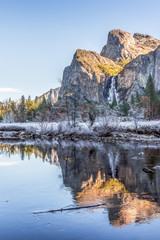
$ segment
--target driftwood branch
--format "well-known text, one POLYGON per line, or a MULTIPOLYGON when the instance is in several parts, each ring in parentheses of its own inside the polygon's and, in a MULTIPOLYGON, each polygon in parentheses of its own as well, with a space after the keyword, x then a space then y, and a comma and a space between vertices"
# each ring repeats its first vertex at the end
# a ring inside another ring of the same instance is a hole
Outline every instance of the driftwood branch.
POLYGON ((83 209, 90 208, 94 208, 106 206, 108 205, 104 204, 97 204, 95 205, 83 206, 68 208, 63 208, 54 210, 50 210, 37 212, 33 212, 33 214, 37 214, 50 213, 60 212, 74 210, 83 209))

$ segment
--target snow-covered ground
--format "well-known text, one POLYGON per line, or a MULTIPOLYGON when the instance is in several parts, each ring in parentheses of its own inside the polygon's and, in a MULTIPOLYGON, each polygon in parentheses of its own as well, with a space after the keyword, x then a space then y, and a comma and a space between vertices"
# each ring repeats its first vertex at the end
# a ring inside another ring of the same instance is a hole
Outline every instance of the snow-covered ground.
POLYGON ((25 131, 29 133, 34 132, 32 133, 45 134, 52 133, 53 135, 63 134, 67 134, 88 135, 94 135, 96 130, 94 129, 98 128, 103 130, 102 131, 108 128, 111 128, 113 132, 114 131, 121 132, 129 130, 133 130, 137 128, 139 130, 144 129, 144 128, 150 131, 155 130, 159 132, 160 130, 160 120, 155 120, 149 121, 145 120, 141 120, 135 123, 135 121, 122 121, 122 119, 116 118, 110 119, 112 118, 99 118, 93 125, 91 128, 90 122, 80 122, 74 127, 68 124, 68 122, 66 121, 58 123, 56 122, 43 122, 39 123, 35 122, 21 123, 0 123, 0 131, 25 131))
POLYGON ((90 127, 88 123, 78 123, 75 128, 67 123, 69 122, 64 121, 59 123, 55 122, 43 122, 37 123, 39 122, 18 123, 0 123, 0 131, 24 131, 38 133, 42 134, 51 133, 55 134, 55 135, 59 133, 73 134, 75 133, 81 135, 93 134, 93 129, 91 128, 90 127))
MULTIPOLYGON (((152 121, 144 120, 143 121, 141 120, 137 122, 138 128, 145 127, 151 127, 160 128, 160 120, 150 120, 152 121)), ((133 129, 135 128, 135 124, 134 121, 127 121, 123 122, 119 122, 121 123, 117 126, 124 128, 128 128, 133 129)))
MULTIPOLYGON (((20 123, 0 123, 0 131, 2 127, 3 128, 7 128, 9 129, 13 127, 18 128, 18 127, 21 128, 29 129, 29 130, 33 128, 39 130, 43 128, 52 129, 57 129, 60 125, 64 128, 69 129, 74 128, 70 125, 69 125, 67 121, 62 121, 64 122, 46 122, 40 123, 36 122, 20 123)), ((111 127, 123 128, 126 129, 126 128, 130 129, 134 129, 135 127, 135 122, 133 121, 122 121, 118 118, 113 118, 115 119, 107 119, 109 120, 103 119, 98 119, 93 125, 93 127, 100 126, 101 126, 107 122, 108 126, 111 127)), ((137 122, 138 128, 145 127, 151 127, 160 128, 160 120, 150 120, 152 121, 146 120, 141 120, 137 122)), ((87 130, 91 129, 90 124, 89 122, 78 122, 80 123, 76 124, 76 127, 81 128, 87 130)))

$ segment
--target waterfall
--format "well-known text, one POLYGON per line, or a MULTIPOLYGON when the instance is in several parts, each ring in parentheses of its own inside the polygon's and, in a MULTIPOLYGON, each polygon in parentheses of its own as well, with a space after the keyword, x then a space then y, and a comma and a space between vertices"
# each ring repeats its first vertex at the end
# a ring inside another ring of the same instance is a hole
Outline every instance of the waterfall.
POLYGON ((113 151, 110 150, 108 154, 110 169, 111 167, 112 177, 113 178, 117 177, 116 176, 116 169, 119 163, 119 153, 113 154, 113 151))
POLYGON ((116 85, 115 76, 114 76, 112 77, 111 78, 111 87, 110 85, 108 100, 109 104, 112 104, 114 100, 116 100, 118 104, 118 94, 116 89, 116 85))

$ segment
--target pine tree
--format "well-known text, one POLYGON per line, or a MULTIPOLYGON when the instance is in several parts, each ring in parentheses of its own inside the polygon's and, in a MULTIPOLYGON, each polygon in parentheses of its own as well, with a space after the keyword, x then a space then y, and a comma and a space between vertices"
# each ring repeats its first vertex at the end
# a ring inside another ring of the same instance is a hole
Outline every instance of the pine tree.
POLYGON ((43 96, 42 101, 45 105, 46 103, 46 99, 44 94, 43 96))
POLYGON ((126 101, 122 101, 124 102, 120 105, 119 104, 120 111, 125 115, 123 116, 128 116, 129 110, 130 110, 130 106, 128 102, 126 101))
POLYGON ((156 100, 156 95, 155 88, 152 76, 151 77, 151 73, 148 78, 145 90, 145 96, 149 97, 150 101, 150 104, 154 103, 156 100))
POLYGON ((45 116, 45 113, 47 109, 47 104, 45 96, 43 95, 42 101, 39 105, 38 108, 38 112, 39 110, 42 114, 44 119, 45 116))
POLYGON ((29 96, 27 101, 26 99, 26 107, 25 105, 26 113, 26 120, 27 120, 31 121, 33 118, 34 104, 34 103, 35 102, 31 101, 31 97, 29 96))
POLYGON ((24 94, 21 98, 20 109, 21 121, 24 122, 25 120, 25 99, 24 94))
POLYGON ((150 102, 151 112, 152 118, 154 114, 154 105, 156 102, 157 98, 154 84, 153 79, 151 75, 151 73, 148 78, 145 90, 145 96, 146 96, 148 97, 150 102))
POLYGON ((0 110, 0 121, 4 120, 3 119, 3 114, 1 108, 0 110))
POLYGON ((34 110, 36 111, 38 109, 39 103, 38 97, 36 95, 34 102, 34 110))
POLYGON ((136 104, 139 108, 141 105, 141 100, 140 95, 138 91, 136 91, 136 104))
POLYGON ((135 99, 133 93, 131 96, 131 104, 134 105, 135 103, 135 99))
POLYGON ((96 105, 92 103, 91 105, 90 103, 89 110, 89 118, 91 126, 92 126, 95 121, 97 113, 96 105))
POLYGON ((35 100, 35 104, 38 105, 38 97, 36 95, 35 100))
POLYGON ((109 105, 111 109, 113 109, 117 106, 117 102, 115 98, 112 103, 112 104, 109 105))
POLYGON ((29 94, 28 99, 29 103, 31 100, 31 96, 29 94))

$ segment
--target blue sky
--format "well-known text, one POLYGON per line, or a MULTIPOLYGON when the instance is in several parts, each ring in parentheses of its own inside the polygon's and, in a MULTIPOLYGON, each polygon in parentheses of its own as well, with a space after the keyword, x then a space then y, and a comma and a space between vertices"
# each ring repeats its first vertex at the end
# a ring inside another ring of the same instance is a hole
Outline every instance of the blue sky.
POLYGON ((160 1, 156 0, 149 1, 147 0, 136 0, 132 1, 120 0, 82 0, 80 1, 70 0, 0 0, 0 100, 6 99, 10 96, 16 100, 23 94, 27 97, 29 94, 33 98, 42 94, 51 88, 55 88, 60 85, 58 79, 62 78, 63 70, 66 66, 70 65, 74 53, 78 48, 100 52, 107 40, 108 30, 119 28, 133 34, 135 32, 145 33, 160 39, 160 16, 159 12, 160 6, 160 1))

